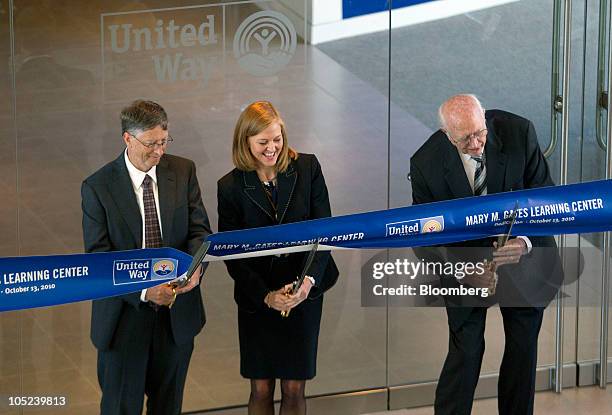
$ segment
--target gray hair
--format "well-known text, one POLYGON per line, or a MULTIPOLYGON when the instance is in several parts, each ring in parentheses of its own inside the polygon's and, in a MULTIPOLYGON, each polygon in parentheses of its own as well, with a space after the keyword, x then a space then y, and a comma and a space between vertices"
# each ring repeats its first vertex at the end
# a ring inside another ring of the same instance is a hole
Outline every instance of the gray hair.
POLYGON ((460 113, 463 113, 470 108, 467 107, 469 102, 476 104, 480 111, 484 113, 484 109, 479 99, 473 94, 459 94, 451 97, 441 104, 438 110, 438 119, 440 126, 441 130, 447 131, 450 120, 446 117, 450 114, 446 114, 449 107, 454 107, 460 109, 460 113))
POLYGON ((167 130, 168 126, 168 117, 163 107, 155 102, 143 100, 136 100, 122 110, 120 114, 122 133, 127 132, 133 135, 161 126, 163 130, 167 130))

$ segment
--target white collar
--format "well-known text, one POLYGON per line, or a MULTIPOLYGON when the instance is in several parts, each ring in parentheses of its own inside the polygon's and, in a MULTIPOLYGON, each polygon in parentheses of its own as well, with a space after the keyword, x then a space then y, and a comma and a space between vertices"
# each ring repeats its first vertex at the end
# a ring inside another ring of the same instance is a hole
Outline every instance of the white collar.
MULTIPOLYGON (((458 149, 457 149, 462 161, 464 164, 471 161, 472 162, 476 163, 476 162, 472 157, 470 154, 463 153, 458 149)), ((484 153, 484 149, 480 156, 477 157, 483 157, 484 153)))
POLYGON ((156 170, 156 166, 153 166, 148 172, 144 172, 135 167, 129 159, 126 148, 124 152, 124 158, 129 175, 135 190, 136 189, 140 189, 146 175, 149 175, 153 181, 157 184, 156 170))

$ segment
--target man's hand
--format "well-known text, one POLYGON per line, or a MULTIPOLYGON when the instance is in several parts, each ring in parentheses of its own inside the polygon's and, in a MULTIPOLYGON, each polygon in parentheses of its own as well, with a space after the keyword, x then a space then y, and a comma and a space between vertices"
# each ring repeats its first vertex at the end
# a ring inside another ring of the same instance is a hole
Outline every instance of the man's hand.
POLYGON ((493 253, 493 261, 497 267, 508 264, 515 264, 519 262, 521 258, 521 256, 527 253, 527 246, 524 240, 520 238, 513 238, 506 243, 503 247, 499 247, 496 241, 493 245, 495 249, 493 253))
POLYGON ((482 273, 475 272, 461 279, 457 279, 459 283, 468 285, 475 288, 488 288, 489 292, 494 293, 496 288, 497 282, 497 277, 493 268, 495 267, 486 267, 482 273))
POLYGON ((154 287, 148 288, 146 292, 145 299, 158 305, 163 306, 167 306, 171 304, 174 300, 175 296, 172 287, 166 284, 162 284, 154 287))
POLYGON ((199 266, 199 267, 194 273, 188 283, 184 286, 180 288, 176 288, 176 294, 179 295, 183 294, 190 291, 199 285, 202 274, 202 265, 199 266))

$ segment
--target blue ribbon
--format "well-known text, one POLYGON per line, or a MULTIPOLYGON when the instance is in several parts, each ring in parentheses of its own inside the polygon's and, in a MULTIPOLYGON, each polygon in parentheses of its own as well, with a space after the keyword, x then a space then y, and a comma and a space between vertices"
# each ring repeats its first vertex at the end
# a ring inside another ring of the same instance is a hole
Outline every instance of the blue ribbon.
MULTIPOLYGON (((518 201, 517 219, 513 227, 513 235, 536 236, 607 231, 612 229, 612 179, 571 185, 526 190, 453 200, 393 209, 215 234, 208 237, 211 244, 205 261, 221 260, 309 250, 311 244, 318 240, 320 249, 365 248, 375 249, 434 245, 481 238, 506 233, 510 216, 518 201)), ((192 256, 172 248, 159 248, 103 253, 9 258, 0 258, 0 311, 4 311, 54 305, 126 294, 166 282, 186 273, 192 256)))
POLYGON ((174 279, 186 272, 191 262, 191 256, 173 248, 156 248, 102 253, 0 258, 0 311, 4 311, 56 305, 85 300, 89 300, 120 295, 142 290, 174 279))
POLYGON ((612 229, 612 179, 571 185, 532 189, 445 201, 379 211, 293 223, 269 227, 219 233, 209 236, 210 245, 208 260, 253 256, 309 250, 309 245, 318 240, 320 249, 353 248, 386 248, 409 247, 443 244, 475 239, 506 233, 511 213, 518 201, 517 218, 512 230, 513 235, 536 236, 607 231, 612 229))

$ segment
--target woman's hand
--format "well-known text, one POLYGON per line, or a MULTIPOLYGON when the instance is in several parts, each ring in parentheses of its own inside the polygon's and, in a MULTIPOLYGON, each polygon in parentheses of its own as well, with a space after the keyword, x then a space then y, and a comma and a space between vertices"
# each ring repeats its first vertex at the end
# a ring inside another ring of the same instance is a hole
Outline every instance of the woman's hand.
POLYGON ((297 293, 293 294, 288 294, 290 308, 294 308, 302 302, 307 298, 311 289, 313 285, 309 278, 305 278, 300 288, 297 293))
POLYGON ((294 283, 287 284, 282 288, 278 290, 269 292, 264 301, 269 307, 279 311, 287 311, 297 306, 307 298, 313 285, 309 278, 305 278, 303 283, 298 291, 294 294, 290 294, 294 283))
POLYGON ((288 294, 293 284, 288 284, 283 287, 277 290, 269 292, 264 299, 265 304, 269 307, 274 309, 278 311, 288 311, 291 307, 292 302, 288 294))

